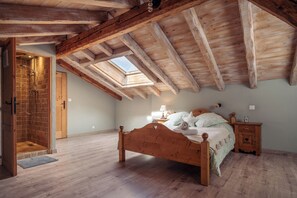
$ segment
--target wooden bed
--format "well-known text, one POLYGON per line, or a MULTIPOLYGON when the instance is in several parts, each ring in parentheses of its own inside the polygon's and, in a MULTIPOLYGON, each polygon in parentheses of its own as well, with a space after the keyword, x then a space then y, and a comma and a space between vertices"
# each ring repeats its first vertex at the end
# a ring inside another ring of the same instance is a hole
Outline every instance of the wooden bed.
MULTIPOLYGON (((205 186, 208 186, 210 181, 210 151, 207 133, 203 133, 202 136, 203 141, 200 143, 193 142, 183 135, 172 131, 165 126, 161 124, 157 123, 150 123, 143 127, 144 128, 135 129, 128 133, 123 132, 124 127, 120 126, 118 147, 119 151, 119 161, 124 163, 125 159, 125 150, 149 155, 161 158, 175 161, 200 167, 201 172, 200 175, 200 183, 205 186)), ((205 109, 196 109, 192 111, 194 116, 197 116, 203 113, 210 112, 205 109)))

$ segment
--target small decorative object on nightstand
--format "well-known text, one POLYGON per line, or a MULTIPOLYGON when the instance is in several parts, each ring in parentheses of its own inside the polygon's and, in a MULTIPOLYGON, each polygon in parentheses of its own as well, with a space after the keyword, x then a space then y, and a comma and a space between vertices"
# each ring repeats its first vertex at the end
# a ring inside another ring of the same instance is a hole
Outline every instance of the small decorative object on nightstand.
POLYGON ((236 139, 235 146, 235 152, 243 151, 246 152, 255 152, 258 157, 261 153, 262 148, 261 147, 261 127, 262 123, 242 122, 235 122, 234 124, 235 138, 236 139))
POLYGON ((162 124, 168 120, 169 119, 163 118, 165 119, 161 118, 158 118, 160 119, 155 119, 154 118, 153 123, 158 123, 162 124))

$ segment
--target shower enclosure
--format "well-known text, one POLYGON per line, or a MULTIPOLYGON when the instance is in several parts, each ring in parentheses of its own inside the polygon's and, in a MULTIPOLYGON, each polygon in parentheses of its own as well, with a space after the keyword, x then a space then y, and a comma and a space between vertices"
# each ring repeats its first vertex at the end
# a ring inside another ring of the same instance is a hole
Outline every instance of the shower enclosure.
POLYGON ((17 56, 16 73, 17 107, 16 119, 17 137, 17 158, 20 159, 45 154, 47 154, 49 143, 49 138, 50 120, 49 116, 50 100, 49 98, 50 94, 50 60, 49 58, 33 56, 23 54, 17 56))

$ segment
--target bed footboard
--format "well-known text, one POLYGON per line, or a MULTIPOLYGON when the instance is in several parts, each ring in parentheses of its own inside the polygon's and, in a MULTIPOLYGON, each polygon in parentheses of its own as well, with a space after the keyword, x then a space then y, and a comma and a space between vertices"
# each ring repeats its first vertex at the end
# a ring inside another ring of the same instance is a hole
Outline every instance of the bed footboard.
POLYGON ((172 131, 165 126, 161 124, 155 123, 151 123, 139 129, 135 129, 128 133, 123 132, 123 126, 120 126, 118 147, 119 151, 119 161, 124 163, 125 159, 125 150, 136 152, 179 162, 192 165, 199 166, 201 171, 201 175, 200 180, 202 185, 209 186, 210 168, 209 141, 207 141, 208 135, 207 133, 204 133, 200 143, 190 141, 190 140, 180 133, 176 133, 172 131))

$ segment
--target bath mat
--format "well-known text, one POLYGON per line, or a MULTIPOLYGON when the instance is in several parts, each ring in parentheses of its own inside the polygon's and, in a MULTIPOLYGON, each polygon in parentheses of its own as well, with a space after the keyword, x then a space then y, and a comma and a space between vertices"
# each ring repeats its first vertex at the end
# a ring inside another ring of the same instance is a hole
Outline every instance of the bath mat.
POLYGON ((17 161, 18 165, 22 167, 24 169, 33 167, 49 163, 54 162, 59 160, 56 159, 51 157, 45 156, 37 156, 39 157, 35 157, 19 160, 17 161))

